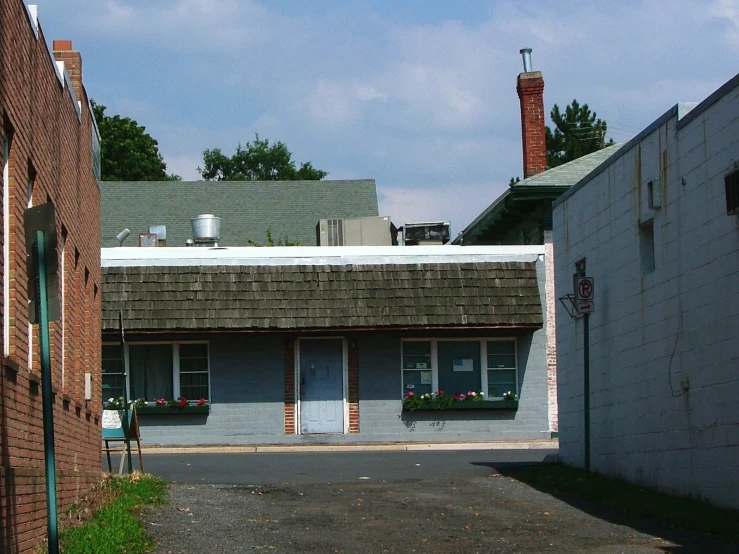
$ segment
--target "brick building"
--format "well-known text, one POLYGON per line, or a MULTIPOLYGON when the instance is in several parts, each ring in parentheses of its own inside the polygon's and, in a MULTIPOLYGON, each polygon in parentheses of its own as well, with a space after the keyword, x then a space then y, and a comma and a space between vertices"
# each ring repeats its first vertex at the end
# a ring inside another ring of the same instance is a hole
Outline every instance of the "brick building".
MULTIPOLYGON (((554 203, 553 222, 557 295, 573 294, 573 274, 582 269, 595 283, 594 311, 589 317, 590 357, 590 418, 591 466, 598 471, 684 495, 698 496, 720 506, 739 507, 739 271, 739 74, 699 104, 683 102, 672 107, 554 203)), ((557 312, 558 394, 560 415, 560 456, 567 464, 584 464, 583 363, 584 320, 572 320, 561 306, 557 312)))
POLYGON ((37 326, 29 324, 24 216, 26 208, 52 201, 56 210, 58 269, 61 310, 61 318, 51 324, 50 335, 59 509, 65 509, 100 478, 100 267, 99 139, 82 80, 81 58, 69 41, 55 41, 53 50, 48 45, 40 27, 35 6, 26 7, 21 0, 0 0, 0 162, 3 170, 2 179, 1 269, 3 293, 0 297, 0 323, 2 351, 0 382, 0 551, 7 554, 30 551, 46 534, 45 480, 39 344, 37 326), (85 399, 84 381, 86 372, 92 373, 93 397, 85 399))

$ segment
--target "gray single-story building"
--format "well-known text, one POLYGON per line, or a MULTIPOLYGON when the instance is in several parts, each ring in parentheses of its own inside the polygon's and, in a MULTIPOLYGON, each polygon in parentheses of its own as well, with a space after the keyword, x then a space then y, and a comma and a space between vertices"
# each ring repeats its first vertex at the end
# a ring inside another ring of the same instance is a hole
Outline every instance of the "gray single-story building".
POLYGON ((144 444, 168 445, 410 441, 549 439, 543 246, 442 247, 120 248, 103 249, 103 378, 107 396, 117 396, 126 386, 131 398, 144 398, 149 404, 139 410, 144 444), (485 401, 456 401, 449 409, 408 411, 404 398, 442 391, 447 396, 483 392, 485 401), (187 397, 186 408, 155 406, 155 399, 170 400, 187 397), (125 348, 120 347, 119 312, 125 328, 125 348))

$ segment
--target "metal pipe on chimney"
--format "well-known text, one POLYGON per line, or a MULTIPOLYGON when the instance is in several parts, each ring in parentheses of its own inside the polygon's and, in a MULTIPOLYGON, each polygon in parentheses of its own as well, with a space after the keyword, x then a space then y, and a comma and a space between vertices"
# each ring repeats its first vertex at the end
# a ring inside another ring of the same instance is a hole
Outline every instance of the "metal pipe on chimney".
POLYGON ((528 73, 532 71, 531 56, 532 48, 524 48, 520 50, 521 55, 522 53, 524 68, 524 73, 528 73))

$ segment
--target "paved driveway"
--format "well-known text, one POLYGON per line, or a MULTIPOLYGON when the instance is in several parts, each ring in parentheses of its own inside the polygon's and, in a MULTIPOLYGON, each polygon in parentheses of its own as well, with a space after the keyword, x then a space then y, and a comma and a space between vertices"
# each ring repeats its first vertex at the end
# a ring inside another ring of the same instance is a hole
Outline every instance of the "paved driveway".
POLYGON ((735 552, 731 547, 710 543, 674 529, 654 528, 637 521, 617 521, 613 517, 577 507, 514 480, 516 469, 522 464, 544 456, 547 452, 487 451, 454 452, 390 452, 148 456, 147 470, 172 480, 170 505, 143 514, 147 528, 158 543, 157 554, 274 552, 285 553, 442 553, 587 552, 607 553, 668 552, 735 552))

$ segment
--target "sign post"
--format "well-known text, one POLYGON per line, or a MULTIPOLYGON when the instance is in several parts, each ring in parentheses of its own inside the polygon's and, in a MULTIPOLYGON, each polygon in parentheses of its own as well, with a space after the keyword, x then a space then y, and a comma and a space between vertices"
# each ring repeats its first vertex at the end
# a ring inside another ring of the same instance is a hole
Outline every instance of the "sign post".
POLYGON ((572 319, 583 318, 583 334, 584 344, 583 349, 584 355, 583 366, 584 376, 583 374, 584 397, 583 403, 584 421, 584 469, 589 474, 591 465, 590 414, 590 389, 589 354, 589 318, 594 309, 594 278, 585 276, 584 261, 582 267, 576 266, 577 272, 573 276, 573 283, 574 293, 563 296, 560 300, 567 310, 572 319))
POLYGON ((58 293, 56 289, 56 236, 55 213, 53 204, 49 203, 27 210, 25 215, 29 278, 29 308, 33 308, 32 323, 38 323, 41 354, 43 426, 46 478, 47 522, 48 548, 49 554, 59 554, 58 536, 58 514, 56 485, 52 382, 50 358, 49 323, 50 319, 58 319, 58 309, 51 311, 50 306, 58 307, 58 293), (46 274, 53 275, 51 287, 46 274))
POLYGON ((590 472, 590 463, 591 459, 590 450, 591 445, 590 434, 590 386, 589 363, 589 318, 594 306, 593 302, 594 296, 594 281, 593 277, 578 276, 575 279, 575 295, 578 313, 583 314, 584 362, 584 465, 586 473, 590 472))

